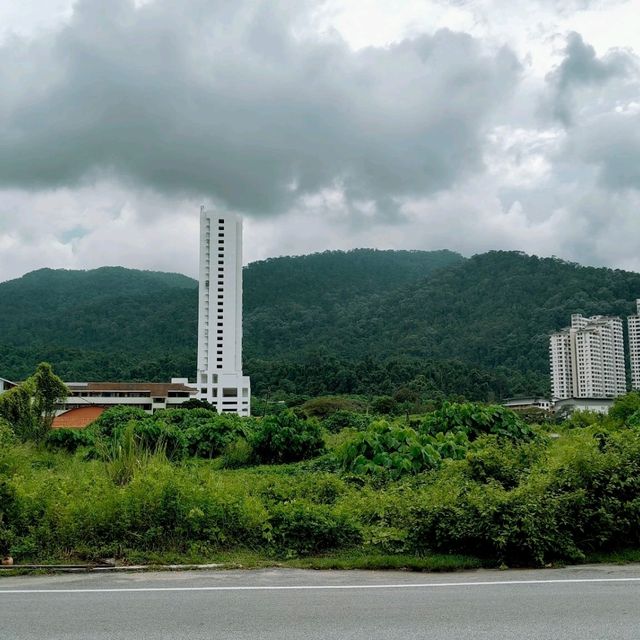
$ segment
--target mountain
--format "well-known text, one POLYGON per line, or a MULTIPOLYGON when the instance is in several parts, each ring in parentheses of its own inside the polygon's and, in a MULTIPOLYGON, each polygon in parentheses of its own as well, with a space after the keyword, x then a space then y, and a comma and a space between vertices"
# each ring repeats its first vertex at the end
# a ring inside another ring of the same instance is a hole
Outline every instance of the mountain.
MULTIPOLYGON (((244 269, 244 321, 245 371, 251 375, 256 394, 392 393, 404 385, 425 396, 460 395, 475 399, 488 399, 521 393, 542 393, 548 388, 548 333, 568 324, 571 313, 629 315, 640 292, 640 273, 584 267, 554 258, 540 258, 515 252, 491 252, 466 259, 452 252, 354 250, 273 259, 253 263, 244 269)), ((194 375, 197 320, 197 282, 181 275, 109 267, 90 271, 40 270, 0 285, 0 376, 19 379, 29 374, 39 360, 50 360, 64 379, 157 380, 194 375)))

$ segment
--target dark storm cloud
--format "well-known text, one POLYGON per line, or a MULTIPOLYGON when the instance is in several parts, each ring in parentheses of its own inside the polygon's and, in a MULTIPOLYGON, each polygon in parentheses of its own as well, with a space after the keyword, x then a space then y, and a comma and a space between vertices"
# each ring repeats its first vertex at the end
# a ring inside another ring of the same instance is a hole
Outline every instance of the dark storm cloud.
POLYGON ((555 114, 566 127, 566 140, 560 157, 566 166, 579 170, 581 165, 596 168, 599 184, 610 191, 629 189, 640 189, 640 71, 639 59, 629 50, 612 50, 598 58, 593 47, 583 41, 579 34, 573 33, 569 35, 563 61, 547 78, 550 96, 548 100, 553 107, 555 114))
POLYGON ((237 209, 260 213, 280 212, 302 195, 338 185, 350 200, 373 200, 386 205, 396 197, 428 194, 445 188, 482 167, 483 134, 490 117, 518 80, 519 64, 509 49, 487 54, 473 37, 444 30, 391 46, 353 51, 336 35, 321 38, 305 34, 305 4, 160 0, 136 9, 129 0, 85 0, 77 3, 72 21, 56 32, 32 41, 13 39, 0 47, 0 184, 34 189, 69 184, 107 174, 164 192, 213 197, 237 209))
POLYGON ((547 80, 552 89, 552 97, 551 108, 554 116, 566 125, 571 124, 573 116, 572 111, 579 107, 580 93, 581 89, 601 88, 614 78, 623 78, 633 71, 633 63, 628 51, 609 51, 605 56, 598 58, 594 48, 585 42, 580 34, 574 32, 569 34, 565 50, 565 56, 562 62, 553 72, 548 75, 547 80))

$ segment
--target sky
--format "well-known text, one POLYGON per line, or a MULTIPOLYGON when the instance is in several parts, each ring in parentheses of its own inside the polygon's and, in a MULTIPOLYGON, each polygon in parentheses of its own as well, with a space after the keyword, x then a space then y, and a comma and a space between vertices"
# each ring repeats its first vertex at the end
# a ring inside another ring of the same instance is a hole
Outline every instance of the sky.
POLYGON ((516 250, 588 264, 640 271, 640 0, 108 0, 0 0, 0 282, 42 267, 80 269, 111 265, 197 274, 199 206, 242 213, 245 220, 245 262, 277 256, 362 247, 457 251, 468 256, 494 249, 516 250))

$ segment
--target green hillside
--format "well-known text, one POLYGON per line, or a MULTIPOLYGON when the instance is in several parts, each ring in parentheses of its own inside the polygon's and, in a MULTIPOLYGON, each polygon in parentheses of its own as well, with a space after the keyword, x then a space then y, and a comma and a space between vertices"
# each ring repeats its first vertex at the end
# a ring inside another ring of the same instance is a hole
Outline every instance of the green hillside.
MULTIPOLYGON (((250 264, 245 270, 245 371, 252 376, 254 391, 261 395, 343 393, 389 394, 406 385, 423 396, 462 395, 478 400, 546 390, 548 333, 567 324, 571 312, 629 315, 640 292, 640 274, 616 270, 587 268, 552 258, 542 259, 514 252, 491 252, 466 259, 452 252, 354 250, 273 259, 250 264)), ((197 319, 197 286, 195 280, 179 275, 108 267, 91 271, 40 270, 0 285, 0 376, 17 379, 27 376, 39 360, 50 360, 65 379, 155 380, 194 375, 197 319)))

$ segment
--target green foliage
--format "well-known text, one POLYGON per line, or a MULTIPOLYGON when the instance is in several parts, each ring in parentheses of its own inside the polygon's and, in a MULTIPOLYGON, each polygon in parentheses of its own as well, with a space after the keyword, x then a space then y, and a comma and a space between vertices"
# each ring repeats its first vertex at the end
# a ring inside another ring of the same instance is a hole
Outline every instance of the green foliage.
POLYGON ((105 412, 93 426, 83 431, 55 430, 42 443, 20 442, 0 419, 0 550, 22 561, 113 556, 141 560, 161 557, 215 559, 227 551, 289 558, 329 552, 415 558, 460 554, 477 556, 476 564, 540 565, 557 561, 576 561, 624 548, 640 548, 640 412, 610 418, 588 414, 561 424, 527 427, 516 415, 485 405, 446 403, 431 415, 411 417, 420 430, 407 425, 404 417, 376 420, 362 429, 352 423, 369 416, 339 411, 324 419, 351 423, 326 437, 327 454, 309 460, 323 452, 323 429, 317 420, 303 420, 287 409, 258 420, 220 414, 201 408, 158 411, 154 416, 118 407, 105 412))
POLYGON ((354 411, 339 410, 326 417, 322 422, 323 427, 330 432, 336 433, 346 428, 361 430, 366 429, 370 424, 372 420, 370 416, 361 414, 354 411))
POLYGON ((324 418, 339 412, 352 412, 363 407, 358 403, 349 398, 337 396, 324 396, 309 400, 302 405, 301 409, 307 417, 317 417, 324 418))
POLYGON ((104 462, 104 468, 107 475, 112 482, 117 485, 125 485, 133 479, 135 473, 150 466, 151 462, 160 460, 162 463, 166 460, 163 441, 159 438, 153 441, 154 450, 149 449, 151 442, 145 439, 145 431, 139 432, 136 423, 132 421, 126 426, 122 432, 112 435, 110 439, 98 441, 96 445, 99 456, 104 462))
POLYGON ((187 456, 209 458, 220 456, 227 445, 239 437, 246 437, 252 430, 254 423, 253 419, 241 418, 234 414, 218 414, 206 408, 159 410, 152 416, 139 409, 123 407, 113 407, 104 412, 87 430, 96 440, 105 439, 119 439, 130 424, 134 424, 134 432, 141 446, 152 452, 161 447, 169 459, 181 459, 187 456))
POLYGON ((250 465, 254 457, 253 449, 249 443, 243 436, 228 443, 224 448, 222 455, 222 467, 228 469, 234 469, 250 465))
POLYGON ((372 411, 377 414, 384 415, 388 415, 394 413, 397 407, 397 401, 393 397, 389 396, 382 396, 375 399, 372 403, 372 411))
POLYGON ((633 414, 640 411, 640 391, 634 391, 616 399, 609 411, 608 416, 611 419, 621 424, 626 422, 633 414))
POLYGON ((324 450, 324 443, 321 428, 317 422, 311 420, 306 421, 299 418, 291 411, 285 411, 275 415, 267 416, 258 423, 250 437, 250 442, 257 460, 263 464, 284 463, 304 460, 318 455, 324 450))
POLYGON ((38 428, 36 438, 40 440, 46 436, 51 427, 55 413, 56 406, 69 395, 69 391, 64 383, 53 371, 52 367, 49 363, 43 362, 37 366, 35 374, 24 383, 26 387, 32 389, 33 403, 33 410, 37 418, 38 428))
MULTIPOLYGON (((616 270, 587 268, 550 258, 542 259, 513 252, 492 252, 466 259, 448 252, 405 252, 362 250, 272 260, 251 264, 245 271, 245 369, 251 373, 254 393, 270 400, 279 394, 316 396, 342 394, 392 397, 402 387, 416 392, 421 403, 462 396, 470 400, 491 401, 500 397, 548 392, 548 333, 567 324, 571 313, 629 315, 640 290, 640 275, 616 270)), ((50 361, 64 379, 165 380, 175 375, 191 375, 197 331, 197 284, 184 276, 111 268, 84 272, 42 270, 0 285, 0 371, 13 379, 25 379, 40 360, 50 361)))
POLYGON ((517 440, 527 440, 533 438, 533 431, 516 413, 500 405, 483 405, 475 403, 449 403, 445 402, 440 409, 429 414, 422 422, 422 430, 429 434, 453 432, 460 432, 466 434, 471 441, 484 434, 492 434, 517 440))
POLYGON ((45 445, 50 448, 56 450, 62 450, 71 453, 75 453, 79 447, 89 447, 95 444, 95 438, 92 432, 82 429, 53 429, 49 431, 45 440, 45 445))
POLYGON ((7 420, 0 416, 0 449, 12 446, 16 441, 16 436, 12 427, 7 420))
POLYGON ((415 474, 438 467, 443 457, 460 458, 465 454, 468 443, 465 434, 439 434, 432 436, 419 433, 408 427, 398 427, 381 420, 371 424, 368 430, 358 434, 344 445, 338 455, 343 468, 358 474, 385 474, 394 479, 406 474, 415 474))
POLYGON ((271 533, 273 544, 277 550, 288 555, 307 555, 320 553, 339 548, 347 548, 360 543, 361 535, 357 523, 348 515, 344 513, 338 513, 329 506, 321 504, 315 504, 303 499, 295 499, 278 505, 273 508, 270 521, 272 529, 271 533))
POLYGON ((15 434, 23 441, 32 438, 37 428, 37 418, 33 410, 31 395, 26 386, 21 385, 12 388, 0 395, 0 416, 10 424, 15 434))
POLYGON ((92 432, 97 437, 103 437, 110 438, 123 430, 130 422, 140 422, 146 420, 148 415, 144 410, 138 408, 122 406, 115 406, 104 411, 86 430, 92 432))
POLYGON ((539 463, 544 457, 545 449, 537 443, 524 443, 505 440, 493 435, 482 437, 475 441, 465 456, 468 468, 468 477, 476 482, 485 484, 495 482, 509 490, 515 488, 530 472, 533 465, 539 463))

